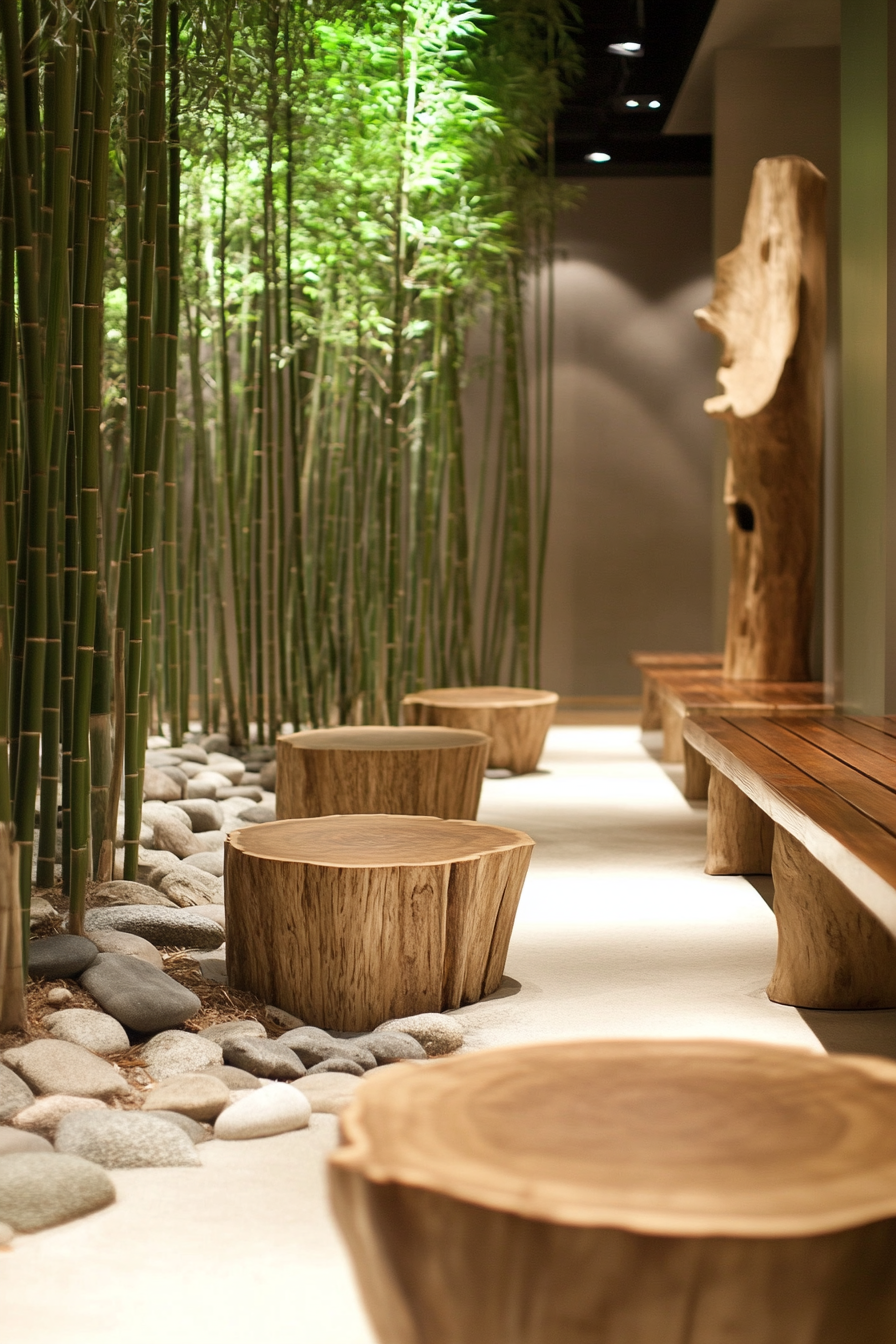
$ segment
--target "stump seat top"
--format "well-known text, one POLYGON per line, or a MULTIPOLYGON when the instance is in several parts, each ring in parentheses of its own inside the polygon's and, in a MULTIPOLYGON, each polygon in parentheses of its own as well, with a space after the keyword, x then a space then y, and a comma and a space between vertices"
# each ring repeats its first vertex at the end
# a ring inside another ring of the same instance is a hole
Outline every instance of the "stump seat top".
POLYGON ((642 671, 658 688, 662 697, 684 715, 715 712, 721 714, 732 711, 765 713, 781 711, 833 712, 833 705, 825 705, 825 687, 821 682, 783 682, 724 679, 720 667, 657 667, 643 666, 642 671))
POLYGON ((227 841, 242 852, 264 859, 345 868, 398 867, 453 863, 492 852, 533 845, 530 837, 516 830, 469 821, 419 816, 353 814, 293 819, 259 824, 231 832, 227 841))
POLYGON ((342 1119, 345 1142, 330 1161, 377 1182, 398 1182, 523 1217, 576 1226, 610 1226, 653 1235, 772 1237, 806 1236, 842 1230, 896 1215, 896 1064, 889 1061, 736 1041, 602 1040, 542 1044, 485 1051, 421 1065, 399 1065, 367 1078, 342 1119))
POLYGON ((559 698, 557 693, 538 689, 500 686, 462 687, 437 688, 406 695, 403 702, 417 702, 446 707, 495 708, 519 708, 556 703, 559 698))
POLYGON ((863 717, 832 714, 816 717, 808 714, 783 717, 713 716, 687 720, 684 726, 684 739, 779 825, 793 835, 891 931, 896 935, 896 717, 863 717))
POLYGON ((487 735, 474 730, 437 727, 346 726, 324 729, 309 730, 281 737, 278 741, 303 750, 390 751, 453 749, 478 745, 489 741, 487 735))

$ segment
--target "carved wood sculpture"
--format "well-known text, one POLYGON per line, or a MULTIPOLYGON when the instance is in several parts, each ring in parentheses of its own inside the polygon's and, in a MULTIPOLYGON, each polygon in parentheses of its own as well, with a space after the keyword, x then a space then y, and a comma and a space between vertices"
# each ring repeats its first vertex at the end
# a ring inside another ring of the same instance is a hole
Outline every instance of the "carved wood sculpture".
POLYGON ((489 751, 490 740, 483 733, 442 728, 344 727, 301 732, 277 739, 277 819, 351 813, 386 813, 475 820, 489 751))
POLYGON ((896 1326, 896 1066, 889 1061, 740 1042, 601 1041, 543 1044, 482 1052, 419 1065, 403 1064, 368 1075, 341 1119, 344 1143, 330 1158, 331 1203, 351 1253, 361 1292, 381 1344, 722 1344, 891 1344, 896 1326))
POLYGON ((431 689, 405 696, 401 704, 406 725, 435 725, 483 732, 492 738, 488 764, 492 768, 504 768, 515 774, 529 773, 537 767, 559 697, 556 693, 528 688, 488 686, 431 689))
POLYGON ((696 312, 697 323, 720 338, 724 349, 717 376, 724 392, 706 401, 705 412, 726 421, 729 446, 725 499, 732 559, 724 669, 727 678, 790 681, 808 680, 819 504, 826 295, 825 260, 825 178, 804 158, 786 156, 760 160, 755 169, 740 244, 717 262, 715 291, 710 305, 696 312))
POLYGON ((520 894, 534 841, 518 831, 466 821, 395 815, 346 815, 279 821, 230 832, 225 849, 225 889, 228 980, 233 987, 247 989, 318 1027, 365 1031, 390 1018, 451 1008, 475 1001, 499 988, 520 894))

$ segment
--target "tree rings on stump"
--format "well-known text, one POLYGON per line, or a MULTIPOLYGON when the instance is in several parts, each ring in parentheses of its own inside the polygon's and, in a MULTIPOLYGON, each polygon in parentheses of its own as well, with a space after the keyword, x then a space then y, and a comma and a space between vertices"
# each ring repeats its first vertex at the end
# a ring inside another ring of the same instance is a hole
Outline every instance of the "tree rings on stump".
POLYGON ((896 1325, 896 1066, 887 1061, 738 1042, 628 1041, 554 1043, 480 1052, 420 1065, 402 1064, 368 1077, 342 1116, 344 1143, 329 1159, 334 1212, 349 1246, 365 1302, 382 1344, 582 1344, 663 1344, 686 1339, 689 1344, 856 1344, 890 1344, 896 1325))
POLYGON ((457 1007, 493 992, 500 984, 517 906, 534 841, 522 832, 468 821, 394 815, 343 815, 278 821, 230 832, 225 849, 228 983, 250 991, 319 1027, 365 1031, 390 1018, 457 1007))
POLYGON ((491 686, 430 689, 405 696, 402 702, 404 721, 410 725, 430 725, 477 730, 492 738, 488 764, 492 768, 504 768, 515 774, 529 773, 537 767, 559 696, 553 692, 527 688, 491 686))
POLYGON ((416 815, 475 820, 487 760, 490 740, 481 732, 441 728, 370 726, 311 730, 280 737, 277 744, 277 817, 281 819, 351 813, 416 815))

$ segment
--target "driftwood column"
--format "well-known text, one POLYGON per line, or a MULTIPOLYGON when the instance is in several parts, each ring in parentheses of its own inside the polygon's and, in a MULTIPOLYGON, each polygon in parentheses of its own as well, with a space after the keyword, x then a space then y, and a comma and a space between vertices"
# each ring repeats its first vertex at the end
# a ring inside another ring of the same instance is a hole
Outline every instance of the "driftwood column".
POLYGON ((488 764, 492 768, 504 768, 515 774, 523 774, 534 770, 538 764, 559 696, 553 692, 525 688, 481 686, 431 689, 405 696, 402 702, 404 722, 410 725, 432 725, 480 731, 492 738, 488 764))
POLYGON ((740 244, 717 262, 715 291, 710 305, 694 314, 699 324, 720 338, 724 352, 717 376, 724 392, 704 403, 707 413, 726 421, 730 453, 724 490, 732 560, 724 669, 727 678, 790 681, 808 680, 819 504, 826 299, 825 250, 825 178, 804 158, 786 156, 760 160, 755 169, 740 244))
POLYGON ((361 1292, 381 1344, 719 1344, 892 1344, 896 1331, 896 1066, 886 1061, 735 1042, 584 1041, 487 1051, 419 1065, 399 1065, 368 1076, 342 1117, 344 1144, 330 1158, 331 1200, 352 1256, 361 1292))
POLYGON ((248 989, 318 1027, 363 1031, 393 1017, 452 1008, 475 1001, 498 988, 533 841, 521 832, 472 822, 412 816, 352 815, 279 821, 230 832, 225 850, 228 980, 234 988, 248 989))
POLYGON ((483 733, 442 728, 344 727, 301 732, 277 739, 277 819, 351 813, 386 813, 475 820, 489 749, 489 739, 483 733))

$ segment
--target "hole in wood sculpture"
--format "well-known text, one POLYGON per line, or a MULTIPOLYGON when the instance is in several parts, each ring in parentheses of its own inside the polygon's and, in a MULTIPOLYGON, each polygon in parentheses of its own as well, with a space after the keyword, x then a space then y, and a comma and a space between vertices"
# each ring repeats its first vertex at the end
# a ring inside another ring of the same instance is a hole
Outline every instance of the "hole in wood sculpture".
POLYGON ((744 532, 753 532, 755 525, 755 519, 752 507, 744 501, 739 500, 734 503, 734 513, 736 522, 739 529, 744 532))

